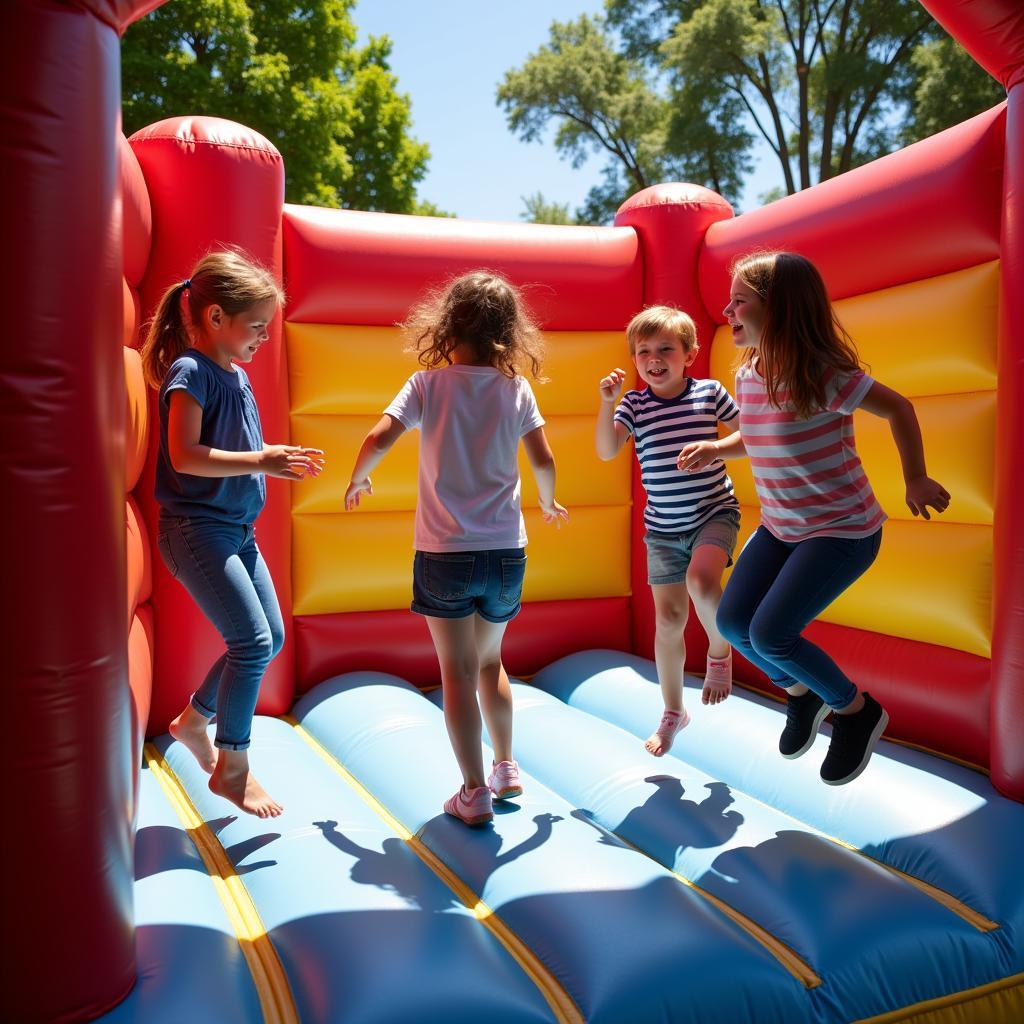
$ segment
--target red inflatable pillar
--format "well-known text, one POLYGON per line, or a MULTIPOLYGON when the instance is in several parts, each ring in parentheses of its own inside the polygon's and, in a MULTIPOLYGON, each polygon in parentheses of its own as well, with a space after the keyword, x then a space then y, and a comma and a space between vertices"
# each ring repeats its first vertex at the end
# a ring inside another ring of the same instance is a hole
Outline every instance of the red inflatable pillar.
POLYGON ((0 5, 0 35, 7 43, 0 79, 5 162, 0 218, 10 256, 4 268, 4 342, 0 349, 0 534, 4 539, 2 627, 4 705, 9 719, 2 746, 5 799, 5 957, 3 1019, 21 1022, 83 1020, 99 1015, 122 999, 134 984, 131 830, 132 767, 127 665, 125 534, 125 392, 122 346, 122 245, 117 142, 119 131, 119 14, 132 4, 21 2, 0 5))
POLYGON ((1001 263, 1002 277, 997 401, 996 506, 994 553, 991 731, 990 767, 993 783, 1007 795, 1024 801, 1024 591, 1024 388, 1024 309, 1021 305, 1021 284, 1024 280, 1024 81, 1011 89, 1008 97, 1001 263))
POLYGON ((1008 92, 1004 173, 1003 216, 1001 234, 1001 296, 998 365, 996 474, 996 503, 994 529, 993 609, 990 772, 993 783, 1008 796, 1024 801, 1024 602, 1024 481, 1024 313, 1020 300, 1020 286, 1024 279, 1024 8, 1018 0, 922 0, 924 6, 1008 92))
MULTIPOLYGON (((184 278, 202 255, 217 244, 238 246, 281 278, 281 224, 284 196, 284 168, 280 153, 261 135, 235 123, 211 117, 180 117, 159 122, 134 134, 129 141, 142 169, 151 198, 154 243, 141 290, 144 319, 149 317, 167 286, 184 278)), ((224 649, 222 641, 182 587, 170 577, 159 557, 153 564, 153 603, 155 615, 155 656, 153 693, 148 734, 164 731, 224 649)), ((284 713, 292 704, 294 680, 291 616, 289 497, 287 482, 268 479, 268 502, 256 525, 257 540, 271 570, 286 623, 286 646, 270 667, 261 689, 258 711, 270 714, 284 713)), ((287 373, 279 315, 271 326, 270 338, 247 369, 259 406, 264 436, 268 443, 286 443, 289 438, 287 373)), ((140 491, 148 499, 143 507, 151 530, 155 530, 157 514, 152 498, 153 456, 159 431, 152 429, 151 455, 140 491)))
MULTIPOLYGON (((633 227, 640 239, 644 264, 643 302, 645 306, 663 304, 675 306, 687 312, 695 320, 701 351, 691 371, 697 377, 708 373, 710 347, 715 328, 714 322, 702 302, 698 282, 698 256, 710 224, 733 217, 732 207, 717 193, 698 185, 672 183, 652 186, 634 195, 621 206, 615 218, 615 225, 633 227)), ((633 646, 637 653, 653 659, 654 613, 647 578, 642 516, 645 499, 638 468, 634 465, 633 488, 634 505, 631 573, 633 646)), ((687 632, 687 669, 703 671, 706 652, 706 637, 691 609, 687 632)))

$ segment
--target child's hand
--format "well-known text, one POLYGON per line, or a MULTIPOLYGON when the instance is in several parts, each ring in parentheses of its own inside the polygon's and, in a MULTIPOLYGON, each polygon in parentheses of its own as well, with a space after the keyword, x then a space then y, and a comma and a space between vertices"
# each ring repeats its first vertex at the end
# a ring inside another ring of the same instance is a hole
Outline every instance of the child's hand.
POLYGON ((547 523, 555 522, 556 528, 560 528, 562 521, 568 521, 569 517, 568 511, 559 503, 553 499, 549 506, 542 501, 539 503, 544 521, 547 523))
POLYGON ((617 397, 625 379, 625 372, 620 368, 616 368, 600 381, 599 387, 602 402, 606 402, 610 403, 615 401, 617 397))
POLYGON ((714 442, 704 441, 690 443, 684 446, 677 458, 677 468, 682 471, 695 472, 707 468, 720 458, 717 446, 714 442))
POLYGON ((317 476, 324 470, 323 450, 287 445, 264 445, 259 462, 259 471, 271 477, 292 480, 300 480, 307 476, 317 476))
POLYGON ((931 519, 926 506, 934 508, 936 512, 941 513, 947 509, 950 503, 950 494, 937 481, 925 476, 916 478, 908 482, 906 488, 906 503, 914 516, 920 515, 927 520, 931 519))
POLYGON ((351 481, 347 488, 344 500, 345 509, 349 511, 354 509, 359 505, 361 492, 372 496, 372 484, 368 476, 364 480, 358 481, 351 481))

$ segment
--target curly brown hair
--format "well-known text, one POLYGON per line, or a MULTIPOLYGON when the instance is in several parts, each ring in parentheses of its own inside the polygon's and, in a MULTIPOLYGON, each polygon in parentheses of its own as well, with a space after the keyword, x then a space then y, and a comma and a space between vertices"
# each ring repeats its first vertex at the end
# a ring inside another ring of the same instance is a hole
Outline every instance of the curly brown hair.
POLYGON ((501 275, 486 269, 478 269, 454 278, 441 288, 432 291, 411 309, 405 321, 399 325, 411 340, 410 351, 416 352, 420 363, 429 369, 453 364, 452 352, 460 345, 469 345, 475 361, 492 366, 510 378, 528 365, 532 377, 541 382, 545 379, 540 376, 544 353, 543 337, 526 305, 521 292, 501 275))
POLYGON ((803 418, 811 417, 825 406, 828 371, 851 373, 863 369, 854 343, 839 321, 831 305, 823 279, 813 263, 799 254, 788 252, 757 252, 737 259, 730 271, 759 296, 764 303, 764 324, 759 348, 746 350, 742 363, 749 366, 756 353, 770 403, 778 409, 777 391, 784 386, 797 414, 803 418))
POLYGON ((171 285, 164 293, 149 324, 146 338, 140 350, 145 379, 150 386, 159 388, 167 371, 176 358, 190 347, 189 331, 182 305, 187 301, 189 318, 192 324, 200 323, 203 310, 212 305, 219 305, 230 318, 264 301, 273 300, 280 306, 285 302, 284 292, 270 272, 239 249, 226 248, 208 252, 195 266, 189 278, 171 285))

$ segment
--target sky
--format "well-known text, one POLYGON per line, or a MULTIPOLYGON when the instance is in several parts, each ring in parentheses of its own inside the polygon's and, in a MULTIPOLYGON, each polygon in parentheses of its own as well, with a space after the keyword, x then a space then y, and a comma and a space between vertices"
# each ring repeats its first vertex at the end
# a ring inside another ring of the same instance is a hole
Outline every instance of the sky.
MULTIPOLYGON (((418 195, 459 217, 492 220, 520 220, 524 206, 522 198, 540 191, 548 201, 567 203, 574 212, 599 179, 604 160, 596 154, 577 170, 557 154, 553 142, 554 127, 545 142, 523 143, 507 127, 504 111, 495 103, 496 90, 508 70, 519 67, 548 40, 549 24, 603 11, 603 0, 517 0, 513 3, 488 3, 481 0, 360 0, 352 14, 362 42, 370 35, 389 35, 393 43, 391 63, 400 91, 410 96, 412 111, 412 135, 430 146, 431 154, 427 175, 419 185, 418 195)), ((774 156, 764 147, 754 154, 759 163, 739 204, 744 211, 759 205, 757 196, 780 183, 781 174, 773 168, 774 156)))

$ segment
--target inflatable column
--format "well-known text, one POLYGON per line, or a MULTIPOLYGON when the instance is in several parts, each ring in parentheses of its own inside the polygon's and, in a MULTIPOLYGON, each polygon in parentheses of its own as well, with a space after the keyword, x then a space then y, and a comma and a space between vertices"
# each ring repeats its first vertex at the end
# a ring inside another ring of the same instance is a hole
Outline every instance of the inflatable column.
MULTIPOLYGON (((700 353, 691 370, 692 376, 707 377, 711 344, 715 328, 701 299, 698 282, 698 257, 708 227, 715 222, 733 217, 732 207, 717 193, 698 185, 672 183, 653 186, 634 195, 621 206, 615 219, 616 226, 632 226, 639 236, 644 261, 643 306, 662 304, 675 306, 687 312, 696 323, 700 353)), ((634 505, 631 573, 633 642, 636 653, 653 658, 654 624, 653 603, 647 581, 645 547, 643 543, 643 509, 646 501, 638 466, 634 465, 633 488, 634 505)), ((686 629, 687 669, 703 672, 708 640, 692 608, 686 629)))
MULTIPOLYGON (((281 222, 284 194, 284 170, 281 155, 269 142, 252 130, 218 118, 180 117, 159 122, 134 134, 129 141, 146 179, 152 209, 153 245, 141 290, 143 315, 149 317, 167 286, 187 276, 198 259, 217 244, 238 246, 281 278, 281 222)), ((180 584, 173 580, 157 557, 153 566, 153 605, 155 612, 155 655, 153 695, 148 734, 163 732, 223 650, 222 640, 180 584)), ((258 711, 275 715, 289 709, 293 695, 293 677, 288 482, 269 480, 267 505, 256 524, 257 541, 271 569, 285 621, 287 641, 263 680, 258 711)), ((271 325, 270 338, 248 369, 259 406, 264 436, 268 443, 288 443, 287 375, 279 316, 271 325)), ((151 496, 157 430, 153 428, 143 492, 143 508, 151 531, 155 531, 158 513, 151 496)))
POLYGON ((125 532, 125 391, 122 346, 122 236, 118 170, 120 19, 136 4, 64 4, 19 2, 2 6, 0 33, 13 44, 0 72, 6 158, 1 221, 12 254, 3 273, 6 318, 0 368, 3 398, 0 416, 0 522, 5 542, 2 636, 7 734, 3 745, 9 830, 5 852, 7 952, 3 1006, 5 1020, 50 1022, 95 1017, 121 1000, 134 984, 131 842, 132 768, 127 670, 125 532))

